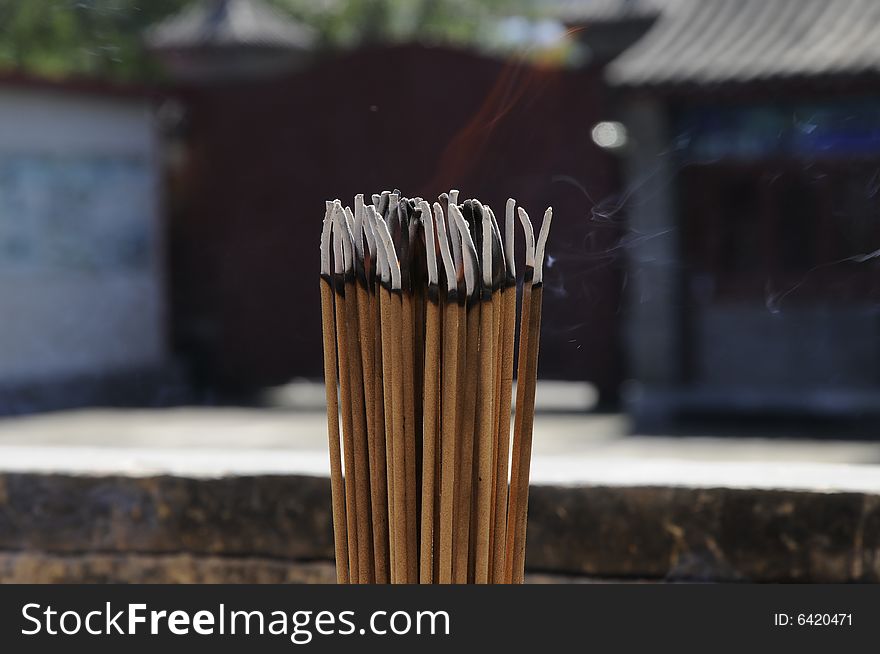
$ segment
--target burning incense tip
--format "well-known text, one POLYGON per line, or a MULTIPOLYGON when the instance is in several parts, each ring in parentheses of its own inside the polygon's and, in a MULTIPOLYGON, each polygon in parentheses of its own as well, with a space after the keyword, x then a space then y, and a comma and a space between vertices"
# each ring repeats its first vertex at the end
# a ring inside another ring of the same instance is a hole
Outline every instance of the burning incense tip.
POLYGON ((547 239, 549 234, 549 230, 552 218, 552 208, 547 208, 544 215, 542 224, 537 243, 535 247, 535 270, 534 283, 539 285, 542 281, 543 273, 543 264, 547 239))

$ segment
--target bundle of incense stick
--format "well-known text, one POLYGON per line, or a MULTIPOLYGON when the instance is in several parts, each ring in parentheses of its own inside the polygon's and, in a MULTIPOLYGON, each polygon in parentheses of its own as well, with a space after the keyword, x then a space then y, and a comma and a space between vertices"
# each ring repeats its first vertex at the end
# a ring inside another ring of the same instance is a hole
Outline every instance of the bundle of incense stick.
POLYGON ((371 205, 356 195, 353 210, 337 201, 327 202, 321 239, 321 303, 335 549, 338 583, 519 583, 523 582, 529 477, 542 300, 542 265, 552 212, 546 209, 537 242, 527 213, 511 199, 506 204, 504 241, 492 209, 473 199, 458 203, 458 191, 445 192, 434 204, 387 191, 373 196, 371 205), (514 355, 517 291, 514 258, 515 208, 526 237, 518 356, 514 355), (513 367, 517 359, 517 387, 512 443, 510 434, 513 367))

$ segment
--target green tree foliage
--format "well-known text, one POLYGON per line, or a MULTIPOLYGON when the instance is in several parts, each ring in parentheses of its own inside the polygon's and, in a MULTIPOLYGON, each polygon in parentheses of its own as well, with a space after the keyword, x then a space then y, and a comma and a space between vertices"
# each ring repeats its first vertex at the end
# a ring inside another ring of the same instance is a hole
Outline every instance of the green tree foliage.
POLYGON ((121 79, 134 79, 154 76, 157 72, 156 64, 142 47, 141 34, 146 27, 166 16, 179 10, 192 0, 0 0, 0 68, 17 69, 40 75, 55 76, 74 74, 91 75, 121 79))
POLYGON ((373 42, 404 41, 437 41, 479 46, 491 39, 492 20, 505 15, 535 13, 536 0, 272 0, 272 3, 318 28, 326 44, 337 47, 373 42))
MULTIPOLYGON (((142 35, 147 27, 199 0, 0 0, 0 68, 18 70, 45 76, 91 75, 114 79, 139 80, 155 78, 160 72, 155 61, 143 48, 142 35)), ((321 47, 330 49, 355 46, 363 43, 408 40, 439 41, 480 46, 489 41, 491 17, 514 13, 528 13, 535 0, 266 0, 281 10, 315 28, 321 37, 321 47)))

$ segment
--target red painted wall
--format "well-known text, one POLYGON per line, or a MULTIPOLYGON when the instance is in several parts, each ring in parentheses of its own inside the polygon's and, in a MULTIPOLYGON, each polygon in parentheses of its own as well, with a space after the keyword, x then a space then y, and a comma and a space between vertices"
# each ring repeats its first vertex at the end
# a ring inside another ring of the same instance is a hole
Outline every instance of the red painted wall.
POLYGON ((513 195, 538 224, 547 204, 555 207, 549 252, 553 262, 547 271, 540 373, 547 378, 588 379, 613 392, 620 377, 618 314, 622 263, 615 248, 619 235, 620 216, 601 217, 593 213, 594 202, 611 198, 617 186, 614 161, 590 142, 590 127, 603 117, 604 94, 598 71, 563 71, 495 60, 460 51, 409 45, 358 51, 326 61, 290 78, 180 92, 187 105, 188 165, 172 187, 171 248, 173 316, 177 345, 206 382, 223 386, 255 386, 279 383, 296 376, 321 377, 321 355, 318 286, 318 244, 325 199, 338 197, 349 204, 356 192, 369 193, 396 186, 409 196, 433 197, 453 186, 503 212, 505 198, 513 195))

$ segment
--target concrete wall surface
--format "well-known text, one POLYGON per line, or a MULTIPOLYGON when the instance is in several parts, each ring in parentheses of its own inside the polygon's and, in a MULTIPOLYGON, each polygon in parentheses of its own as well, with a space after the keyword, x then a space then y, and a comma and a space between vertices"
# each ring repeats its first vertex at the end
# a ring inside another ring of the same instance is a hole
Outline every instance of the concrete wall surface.
POLYGON ((26 384, 160 366, 165 358, 165 321, 157 134, 147 98, 122 96, 44 85, 37 88, 0 81, 0 231, 0 295, 4 317, 0 324, 0 385, 26 384))

